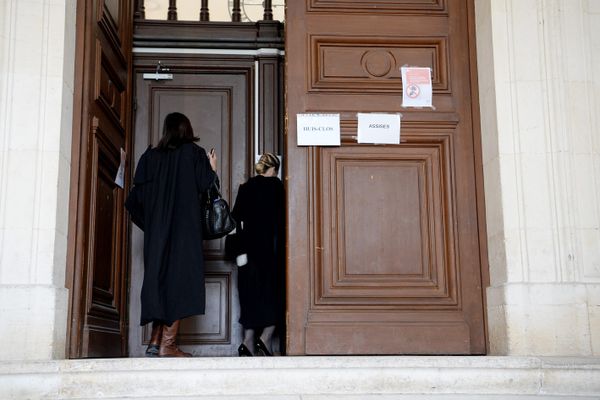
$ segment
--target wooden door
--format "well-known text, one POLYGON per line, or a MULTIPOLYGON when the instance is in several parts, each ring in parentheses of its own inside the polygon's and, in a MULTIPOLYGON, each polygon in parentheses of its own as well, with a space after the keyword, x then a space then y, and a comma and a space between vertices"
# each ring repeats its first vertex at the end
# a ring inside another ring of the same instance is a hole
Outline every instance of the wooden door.
MULTIPOLYGON (((165 116, 173 111, 181 112, 190 118, 195 134, 201 138, 198 144, 208 150, 215 148, 218 158, 218 172, 223 196, 232 207, 239 185, 248 178, 252 164, 252 111, 251 96, 254 60, 235 62, 220 62, 219 72, 215 73, 209 61, 174 60, 163 55, 162 62, 168 66, 173 74, 173 80, 159 81, 143 79, 143 73, 153 70, 157 60, 147 58, 139 64, 150 63, 151 69, 140 68, 136 74, 136 98, 134 154, 136 163, 148 145, 156 145, 160 139, 165 116)), ((237 267, 224 259, 224 238, 197 244, 204 247, 206 279, 206 314, 182 320, 177 341, 181 347, 197 356, 229 356, 236 353, 242 327, 236 322, 239 318, 239 303, 237 295, 237 267)), ((131 268, 131 299, 130 356, 142 356, 150 338, 151 326, 139 327, 141 305, 140 297, 143 274, 143 234, 136 226, 132 232, 131 268)))
POLYGON ((79 0, 77 10, 77 40, 72 163, 67 282, 70 293, 70 316, 68 356, 75 357, 123 356, 127 354, 127 271, 126 255, 127 226, 123 205, 125 191, 114 183, 120 161, 120 148, 128 151, 130 144, 130 92, 132 13, 132 2, 125 0, 79 0))
POLYGON ((287 2, 286 31, 288 133, 287 138, 288 246, 288 354, 485 354, 486 348, 483 305, 482 272, 485 266, 482 236, 483 230, 481 173, 473 48, 473 2, 469 0, 297 0, 287 2), (341 113, 342 143, 341 147, 297 147, 296 142, 296 114, 304 112, 341 113), (356 143, 357 112, 403 112, 401 145, 360 145, 356 143), (435 110, 401 109, 402 85, 399 68, 404 65, 432 67, 435 110))

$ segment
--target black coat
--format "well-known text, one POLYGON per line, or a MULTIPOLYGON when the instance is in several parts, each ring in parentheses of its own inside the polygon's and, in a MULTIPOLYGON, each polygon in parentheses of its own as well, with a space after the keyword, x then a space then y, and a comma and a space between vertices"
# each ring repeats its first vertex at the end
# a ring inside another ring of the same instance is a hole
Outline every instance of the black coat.
POLYGON ((175 321, 193 315, 204 314, 205 306, 204 262, 199 194, 205 191, 216 179, 216 175, 212 170, 204 149, 192 143, 187 143, 175 149, 161 150, 149 148, 142 156, 137 166, 134 179, 134 186, 126 202, 126 206, 131 215, 132 221, 144 231, 144 276, 141 294, 141 326, 153 321, 171 324, 175 321))
POLYGON ((277 177, 266 177, 258 175, 240 186, 232 213, 237 223, 237 231, 241 236, 242 248, 248 255, 248 264, 239 268, 238 284, 241 312, 240 323, 247 329, 256 329, 281 323, 284 316, 285 306, 285 266, 284 262, 285 236, 285 219, 284 189, 282 182, 277 177))

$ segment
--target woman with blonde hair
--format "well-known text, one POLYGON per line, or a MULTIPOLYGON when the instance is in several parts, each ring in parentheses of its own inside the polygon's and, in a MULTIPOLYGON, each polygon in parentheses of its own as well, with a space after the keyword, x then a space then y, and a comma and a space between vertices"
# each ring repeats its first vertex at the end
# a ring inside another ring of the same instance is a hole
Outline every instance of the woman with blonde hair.
POLYGON ((240 253, 244 253, 244 257, 238 257, 238 284, 241 312, 240 322, 244 329, 244 339, 238 350, 240 356, 251 356, 259 352, 267 356, 272 356, 272 338, 277 326, 281 326, 285 309, 285 276, 284 253, 285 211, 283 182, 277 177, 280 166, 279 158, 270 152, 262 155, 255 167, 256 175, 240 186, 232 213, 237 223, 237 233, 240 239, 240 253))

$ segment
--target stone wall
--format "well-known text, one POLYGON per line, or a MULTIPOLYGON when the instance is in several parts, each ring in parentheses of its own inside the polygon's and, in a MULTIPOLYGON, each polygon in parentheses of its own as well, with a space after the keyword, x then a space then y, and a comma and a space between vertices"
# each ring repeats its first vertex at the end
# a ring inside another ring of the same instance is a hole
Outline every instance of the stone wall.
POLYGON ((600 2, 593 0, 476 0, 477 41, 485 187, 491 285, 487 298, 491 353, 505 355, 600 355, 600 125, 600 2))
POLYGON ((0 325, 0 340, 3 344, 0 359, 45 359, 65 357, 68 297, 65 285, 69 183, 71 146, 75 40, 75 18, 76 0, 0 0, 0 313, 3 321, 0 325))

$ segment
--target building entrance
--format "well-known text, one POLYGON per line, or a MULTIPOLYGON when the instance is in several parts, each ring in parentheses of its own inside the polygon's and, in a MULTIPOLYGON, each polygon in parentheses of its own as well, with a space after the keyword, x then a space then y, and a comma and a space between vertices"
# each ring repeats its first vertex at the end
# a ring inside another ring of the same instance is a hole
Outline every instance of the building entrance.
MULTIPOLYGON (((232 205, 239 184, 247 179, 257 155, 268 150, 284 156, 287 199, 287 354, 486 354, 483 294, 487 271, 481 182, 472 0, 374 2, 306 0, 287 3, 285 51, 287 67, 284 80, 282 25, 275 21, 221 23, 206 21, 177 21, 176 9, 169 9, 170 21, 144 20, 143 1, 79 0, 80 42, 78 74, 83 93, 77 103, 81 109, 74 142, 79 168, 74 168, 71 216, 71 297, 70 357, 140 356, 150 333, 138 327, 141 266, 140 233, 130 226, 122 207, 130 176, 124 190, 114 185, 121 147, 129 154, 128 174, 147 145, 156 143, 165 114, 180 110, 190 117, 204 148, 217 148, 223 193, 232 205), (338 147, 298 147, 296 140, 296 114, 301 113, 340 113, 343 143, 338 147), (402 112, 402 144, 379 146, 356 144, 357 112, 402 112), (399 68, 404 65, 432 67, 435 109, 406 110, 401 107, 402 87, 399 68), (173 79, 152 81, 142 76, 157 72, 173 74, 173 79)), ((224 260, 222 240, 205 243, 207 259, 207 315, 185 321, 179 333, 183 348, 198 355, 234 355, 239 339, 234 265, 224 260)), ((208 19, 207 2, 202 2, 200 18, 208 19)), ((231 18, 242 18, 234 0, 231 18)))

